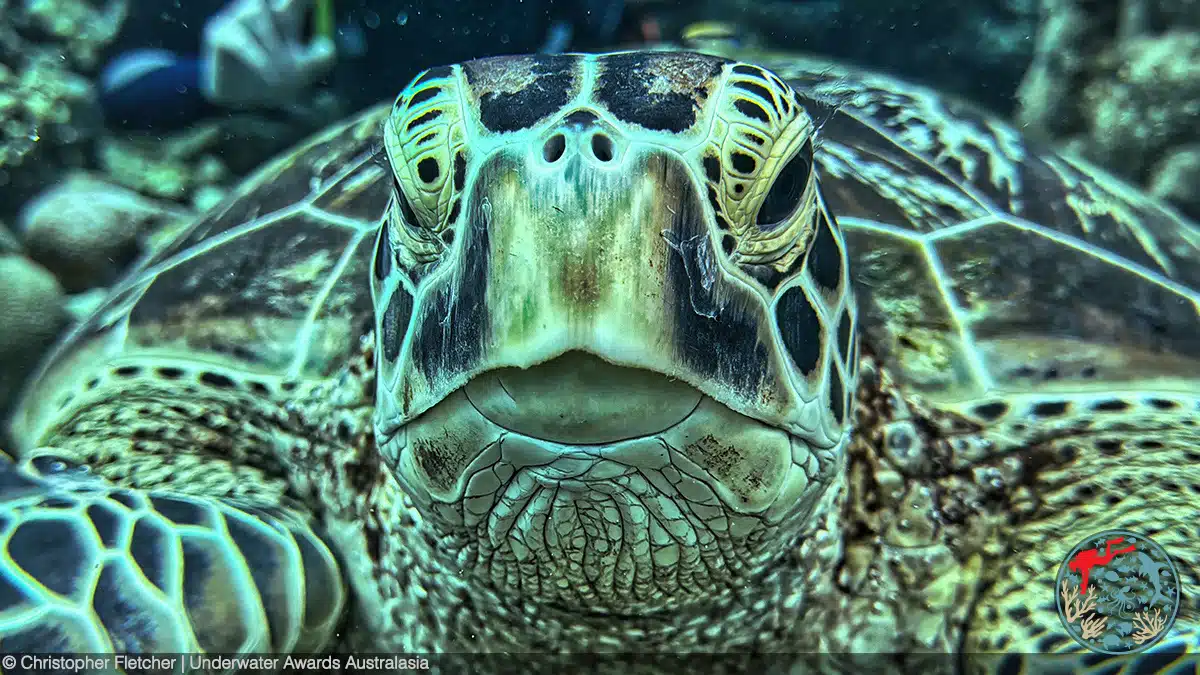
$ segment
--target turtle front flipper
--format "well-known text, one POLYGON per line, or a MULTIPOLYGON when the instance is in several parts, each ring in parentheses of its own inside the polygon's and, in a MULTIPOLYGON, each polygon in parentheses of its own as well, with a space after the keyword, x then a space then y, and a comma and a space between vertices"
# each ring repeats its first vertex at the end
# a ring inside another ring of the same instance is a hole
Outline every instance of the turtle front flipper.
POLYGON ((18 464, 0 453, 0 646, 3 652, 137 653, 206 651, 223 653, 315 651, 324 647, 333 635, 346 598, 337 560, 304 518, 283 508, 169 493, 119 488, 54 455, 39 450, 18 464))

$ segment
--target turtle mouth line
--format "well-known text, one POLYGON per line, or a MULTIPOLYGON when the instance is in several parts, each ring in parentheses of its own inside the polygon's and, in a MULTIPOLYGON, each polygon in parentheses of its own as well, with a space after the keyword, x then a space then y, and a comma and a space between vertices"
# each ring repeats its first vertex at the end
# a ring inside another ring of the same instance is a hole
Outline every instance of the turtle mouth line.
POLYGON ((706 397, 690 385, 650 370, 613 365, 595 356, 580 352, 568 353, 529 368, 503 368, 483 373, 467 384, 464 392, 468 401, 481 415, 499 427, 530 438, 569 445, 598 445, 615 443, 660 434, 688 418, 706 397))

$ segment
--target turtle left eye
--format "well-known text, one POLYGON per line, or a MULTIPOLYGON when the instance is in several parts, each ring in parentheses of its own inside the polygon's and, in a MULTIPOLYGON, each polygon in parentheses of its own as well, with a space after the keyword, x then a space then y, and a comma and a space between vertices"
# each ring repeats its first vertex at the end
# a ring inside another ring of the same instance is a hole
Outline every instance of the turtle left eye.
POLYGON ((776 177, 757 213, 756 222, 759 226, 772 226, 784 221, 793 214, 800 204, 811 171, 812 161, 812 144, 810 139, 788 162, 776 177))

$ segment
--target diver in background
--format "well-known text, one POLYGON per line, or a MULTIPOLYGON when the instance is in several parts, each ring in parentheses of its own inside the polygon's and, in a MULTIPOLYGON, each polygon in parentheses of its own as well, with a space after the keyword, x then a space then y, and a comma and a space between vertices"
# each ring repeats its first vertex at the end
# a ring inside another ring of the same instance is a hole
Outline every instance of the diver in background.
POLYGON ((100 77, 100 101, 108 126, 166 130, 185 127, 202 118, 237 109, 278 109, 297 101, 315 84, 330 86, 352 111, 390 98, 423 68, 491 55, 595 48, 607 44, 619 29, 624 0, 298 0, 186 0, 165 11, 149 11, 149 2, 131 12, 117 42, 108 49, 112 57, 100 77), (332 3, 336 17, 322 35, 323 13, 332 3))

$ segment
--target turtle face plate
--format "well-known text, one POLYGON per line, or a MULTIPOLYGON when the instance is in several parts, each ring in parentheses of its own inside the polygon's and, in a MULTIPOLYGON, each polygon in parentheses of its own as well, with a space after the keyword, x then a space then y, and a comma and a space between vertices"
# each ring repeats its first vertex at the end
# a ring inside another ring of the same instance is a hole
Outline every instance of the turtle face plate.
POLYGON ((623 53, 597 56, 503 57, 426 71, 402 92, 385 127, 385 145, 396 179, 394 198, 378 241, 372 287, 377 308, 379 448, 435 527, 463 538, 464 546, 508 569, 486 572, 492 579, 521 577, 525 593, 587 607, 626 610, 678 602, 749 571, 793 543, 795 536, 761 536, 784 527, 795 534, 829 484, 847 435, 849 398, 854 390, 854 310, 841 234, 824 206, 812 169, 814 125, 785 83, 761 68, 693 54, 623 53), (586 582, 597 574, 610 576, 619 564, 672 580, 653 589, 586 582), (545 537, 549 521, 560 535, 545 537))

